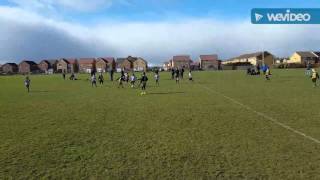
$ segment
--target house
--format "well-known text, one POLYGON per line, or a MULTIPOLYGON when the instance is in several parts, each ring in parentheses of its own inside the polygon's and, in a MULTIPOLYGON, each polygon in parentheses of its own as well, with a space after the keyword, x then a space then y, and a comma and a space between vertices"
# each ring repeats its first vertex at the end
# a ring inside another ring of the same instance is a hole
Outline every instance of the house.
POLYGON ((57 68, 57 66, 58 60, 42 60, 38 65, 39 70, 44 73, 48 74, 52 74, 52 73, 56 72, 57 68))
POLYGON ((288 62, 289 58, 283 58, 279 57, 281 58, 275 58, 275 64, 286 64, 288 62))
POLYGON ((294 52, 294 53, 290 58, 287 63, 290 64, 294 63, 295 64, 299 64, 306 65, 308 63, 313 64, 317 64, 319 60, 319 58, 317 54, 318 52, 304 51, 296 51, 298 52, 294 52))
POLYGON ((313 51, 312 53, 316 55, 320 61, 320 52, 318 51, 313 51))
POLYGON ((133 70, 138 72, 147 71, 148 65, 147 61, 140 57, 135 58, 129 57, 128 58, 129 60, 133 62, 133 70))
POLYGON ((163 67, 162 67, 164 71, 168 71, 172 69, 172 60, 171 60, 167 62, 164 62, 163 67))
POLYGON ((80 58, 78 62, 79 64, 79 72, 85 73, 89 73, 97 71, 96 70, 96 59, 94 58, 80 58))
POLYGON ((107 61, 103 58, 98 58, 96 62, 96 68, 97 72, 102 72, 104 73, 108 71, 108 61, 107 61))
POLYGON ((61 73, 63 72, 68 73, 72 73, 70 72, 77 73, 79 69, 78 64, 78 63, 77 59, 70 58, 66 59, 68 58, 63 58, 59 60, 57 64, 57 71, 61 73))
POLYGON ((222 64, 225 65, 242 66, 240 65, 251 66, 257 66, 257 65, 261 66, 264 64, 270 66, 274 64, 274 55, 273 55, 267 51, 263 51, 265 52, 259 52, 247 54, 244 54, 234 58, 232 58, 229 60, 223 61, 222 64))
POLYGON ((190 67, 190 63, 192 63, 192 61, 189 55, 180 55, 178 56, 174 56, 172 60, 172 68, 184 68, 189 69, 190 67))
POLYGON ((57 64, 57 72, 62 73, 64 72, 65 73, 69 72, 68 71, 69 62, 65 59, 60 59, 57 64))
POLYGON ((190 70, 196 71, 194 70, 200 70, 200 62, 194 62, 190 63, 190 70))
POLYGON ((117 58, 116 63, 116 68, 117 72, 121 71, 122 70, 127 71, 131 71, 133 68, 133 62, 127 58, 117 58))
POLYGON ((218 56, 214 54, 212 55, 200 55, 199 60, 200 64, 200 68, 203 70, 219 70, 221 65, 221 63, 218 59, 218 56))
POLYGON ((79 72, 79 67, 78 60, 74 58, 67 58, 69 59, 65 59, 69 62, 69 66, 70 72, 77 73, 79 72))
POLYGON ((26 60, 22 61, 19 65, 19 73, 23 74, 34 73, 38 71, 39 71, 38 65, 35 62, 31 61, 26 60))
POLYGON ((116 65, 115 60, 113 57, 105 57, 103 58, 98 58, 96 62, 96 68, 97 72, 106 72, 112 70, 114 70, 116 65))
POLYGON ((13 63, 7 63, 3 65, 2 66, 2 72, 6 74, 13 74, 18 72, 19 70, 19 68, 17 64, 13 63))

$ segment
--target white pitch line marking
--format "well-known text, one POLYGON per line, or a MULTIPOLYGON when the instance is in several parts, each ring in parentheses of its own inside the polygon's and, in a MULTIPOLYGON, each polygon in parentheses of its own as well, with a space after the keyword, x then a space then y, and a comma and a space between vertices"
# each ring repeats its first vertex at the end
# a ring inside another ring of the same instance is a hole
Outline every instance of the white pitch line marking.
POLYGON ((214 90, 207 87, 207 86, 202 85, 198 84, 202 87, 209 91, 219 95, 230 101, 231 101, 236 104, 237 104, 246 109, 253 112, 259 116, 260 116, 268 120, 281 127, 285 129, 301 136, 318 144, 320 144, 320 140, 317 139, 308 135, 289 126, 285 124, 280 122, 274 118, 271 117, 266 115, 266 114, 259 112, 248 106, 232 98, 214 90))

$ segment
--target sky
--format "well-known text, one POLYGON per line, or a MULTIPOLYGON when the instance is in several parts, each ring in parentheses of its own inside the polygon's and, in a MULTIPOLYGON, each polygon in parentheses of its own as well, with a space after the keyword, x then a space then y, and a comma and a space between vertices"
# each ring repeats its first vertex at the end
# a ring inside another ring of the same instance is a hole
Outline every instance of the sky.
POLYGON ((196 60, 199 55, 208 54, 217 54, 221 60, 232 58, 241 54, 266 50, 278 57, 286 57, 299 50, 320 50, 320 25, 252 25, 250 19, 251 8, 320 8, 320 1, 314 0, 218 0, 89 0, 0 0, 0 64, 8 62, 19 62, 26 59, 37 61, 45 59, 92 57, 125 57, 129 55, 143 57, 152 64, 159 65, 175 55, 190 55, 196 60))

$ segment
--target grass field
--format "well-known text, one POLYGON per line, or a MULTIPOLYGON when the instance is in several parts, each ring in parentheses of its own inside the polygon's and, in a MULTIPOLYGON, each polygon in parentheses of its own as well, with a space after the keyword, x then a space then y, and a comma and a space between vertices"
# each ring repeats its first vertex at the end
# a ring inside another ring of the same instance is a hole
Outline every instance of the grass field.
POLYGON ((261 76, 246 76, 244 71, 204 72, 194 72, 195 82, 191 83, 184 79, 179 86, 169 79, 169 73, 161 74, 160 87, 156 87, 151 74, 147 96, 140 96, 140 90, 127 88, 119 89, 109 81, 102 87, 92 88, 84 75, 77 81, 63 81, 60 75, 54 76, 31 76, 31 94, 26 93, 23 83, 23 76, 0 77, 0 179, 170 179, 320 179, 320 143, 315 141, 320 139, 320 88, 313 88, 310 79, 304 76, 303 70, 274 70, 272 80, 268 82, 261 76), (278 123, 290 128, 286 129, 278 123))

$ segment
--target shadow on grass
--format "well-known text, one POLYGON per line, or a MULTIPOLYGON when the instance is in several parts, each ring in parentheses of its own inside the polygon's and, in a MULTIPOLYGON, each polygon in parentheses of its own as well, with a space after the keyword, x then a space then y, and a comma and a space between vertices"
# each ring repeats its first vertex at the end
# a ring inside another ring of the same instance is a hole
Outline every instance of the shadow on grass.
POLYGON ((185 92, 157 92, 159 93, 156 92, 154 93, 148 93, 148 95, 164 95, 177 94, 185 94, 185 92))
POLYGON ((30 90, 30 93, 52 93, 57 91, 55 91, 41 90, 30 90))

